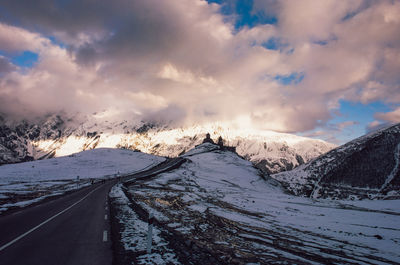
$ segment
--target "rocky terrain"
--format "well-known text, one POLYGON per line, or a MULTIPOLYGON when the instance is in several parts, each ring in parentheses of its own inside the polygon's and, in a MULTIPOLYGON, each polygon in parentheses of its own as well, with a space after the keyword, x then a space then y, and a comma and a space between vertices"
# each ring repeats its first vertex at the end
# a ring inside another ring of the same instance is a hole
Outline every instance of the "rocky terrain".
POLYGON ((175 157, 193 148, 202 142, 208 132, 212 138, 215 142, 221 135, 225 145, 235 147, 238 154, 252 162, 265 172, 274 173, 292 169, 332 149, 334 145, 323 141, 287 134, 265 131, 256 131, 245 128, 232 129, 222 124, 199 125, 179 128, 173 128, 156 124, 128 121, 111 122, 99 114, 90 117, 78 115, 67 117, 60 115, 52 115, 33 122, 24 121, 11 123, 4 119, 0 119, 0 164, 13 163, 62 156, 99 147, 132 149, 155 155, 175 157))
POLYGON ((227 151, 209 143, 205 143, 183 155, 187 161, 177 169, 144 179, 114 186, 109 194, 113 220, 116 225, 115 241, 120 242, 121 265, 130 262, 136 264, 396 264, 400 261, 399 228, 399 200, 388 201, 382 200, 344 201, 318 200, 291 195, 285 192, 277 181, 263 174, 250 163, 233 152, 227 151), (151 212, 155 216, 154 225, 153 250, 151 254, 146 254, 147 219, 151 212))
POLYGON ((400 124, 395 125, 363 136, 333 150, 291 171, 273 175, 273 177, 281 182, 291 191, 297 195, 302 195, 317 198, 353 199, 358 198, 374 198, 378 197, 387 198, 398 198, 400 195, 400 172, 399 168, 400 152, 400 124))

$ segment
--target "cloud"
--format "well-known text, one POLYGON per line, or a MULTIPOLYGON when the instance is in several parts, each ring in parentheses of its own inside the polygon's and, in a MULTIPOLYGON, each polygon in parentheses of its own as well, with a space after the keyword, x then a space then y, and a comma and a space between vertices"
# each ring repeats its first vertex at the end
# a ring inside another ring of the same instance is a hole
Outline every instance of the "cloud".
POLYGON ((374 115, 375 120, 367 125, 367 129, 366 127, 367 132, 370 132, 387 127, 396 123, 400 123, 400 106, 392 111, 384 113, 383 112, 379 112, 374 115))
POLYGON ((40 34, 31 32, 27 30, 14 26, 8 25, 0 22, 0 49, 5 52, 11 52, 9 53, 17 52, 25 50, 37 51, 43 49, 46 45, 51 44, 49 40, 41 36, 40 34))
POLYGON ((317 137, 326 136, 328 133, 326 131, 318 130, 317 131, 306 133, 302 136, 309 137, 317 137))
POLYGON ((159 124, 168 124, 173 125, 180 124, 180 122, 184 119, 186 114, 185 110, 180 108, 180 107, 172 105, 170 105, 166 107, 155 111, 146 113, 143 119, 152 123, 159 124))
POLYGON ((296 1, 284 0, 280 2, 280 11, 278 15, 280 29, 286 36, 295 42, 312 41, 326 41, 335 37, 335 27, 340 27, 341 20, 347 15, 353 12, 359 8, 362 1, 358 0, 354 1, 342 1, 338 2, 334 0, 328 0, 316 2, 312 0, 304 0, 296 1))
POLYGON ((5 73, 7 73, 16 70, 17 67, 10 62, 3 56, 0 55, 0 76, 5 73))
POLYGON ((229 121, 245 116, 254 127, 289 132, 307 131, 331 120, 331 113, 341 98, 366 103, 377 101, 400 103, 399 71, 400 67, 400 21, 397 16, 400 12, 400 3, 389 1, 255 1, 252 13, 278 17, 278 23, 274 25, 260 25, 235 29, 232 17, 227 18, 220 11, 221 6, 204 1, 172 0, 95 1, 84 0, 78 1, 22 1, 3 0, 1 12, 7 12, 7 16, 0 16, 0 50, 12 53, 29 50, 39 54, 39 61, 30 69, 7 68, 0 81, 0 113, 29 116, 58 111, 91 113, 110 109, 116 118, 127 117, 140 120, 173 122, 178 125, 196 122, 229 121), (302 78, 295 82, 281 83, 277 77, 301 74, 302 78), (275 50, 264 48, 270 39, 285 43, 275 50))
POLYGON ((359 124, 359 122, 355 121, 347 121, 339 123, 338 122, 337 126, 339 130, 342 130, 348 127, 353 126, 359 124))
POLYGON ((392 123, 399 123, 400 121, 400 107, 393 111, 385 113, 376 113, 374 117, 379 120, 380 120, 392 123))
POLYGON ((351 140, 355 130, 355 126, 360 124, 356 121, 346 121, 338 123, 329 123, 317 129, 300 134, 306 137, 318 138, 336 144, 342 144, 350 140, 351 140))
POLYGON ((366 129, 367 133, 373 132, 381 129, 386 128, 392 125, 392 124, 388 122, 374 121, 368 124, 366 129))

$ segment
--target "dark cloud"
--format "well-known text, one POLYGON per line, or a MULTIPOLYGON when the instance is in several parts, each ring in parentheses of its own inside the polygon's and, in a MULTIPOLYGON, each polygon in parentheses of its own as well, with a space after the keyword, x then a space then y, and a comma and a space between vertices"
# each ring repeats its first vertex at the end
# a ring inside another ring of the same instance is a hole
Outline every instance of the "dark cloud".
POLYGON ((103 27, 104 21, 108 19, 110 14, 115 13, 115 7, 120 6, 107 4, 107 1, 98 1, 94 2, 90 0, 74 1, 66 1, 40 0, 34 1, 24 0, 20 1, 2 0, 2 7, 1 12, 5 15, 1 17, 1 22, 12 23, 34 31, 40 30, 42 33, 51 34, 57 31, 65 32, 71 36, 77 36, 83 31, 98 31, 103 27))
MULTIPOLYGON (((60 1, 42 0, 33 2, 28 0, 16 1, 4 0, 1 7, 14 18, 18 18, 18 24, 26 29, 35 31, 39 29, 42 34, 58 37, 63 42, 68 45, 70 49, 75 51, 79 62, 86 63, 86 60, 92 61, 95 57, 106 60, 114 59, 119 60, 126 58, 146 57, 153 53, 152 59, 157 58, 159 61, 185 47, 179 44, 186 44, 189 38, 195 38, 197 32, 191 32, 187 24, 191 22, 186 17, 179 13, 185 11, 166 1, 157 1, 153 0, 143 1, 133 1, 117 0, 112 2, 101 0, 95 2, 91 0, 73 1, 60 1)), ((0 21, 10 23, 10 16, 5 16, 0 21)), ((207 43, 207 38, 202 40, 207 43)))

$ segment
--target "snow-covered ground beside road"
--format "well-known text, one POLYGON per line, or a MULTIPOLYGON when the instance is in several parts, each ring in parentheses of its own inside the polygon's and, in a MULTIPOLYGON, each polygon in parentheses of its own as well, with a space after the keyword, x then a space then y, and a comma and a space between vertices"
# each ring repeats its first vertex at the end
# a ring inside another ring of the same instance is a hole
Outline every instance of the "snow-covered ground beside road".
POLYGON ((106 179, 115 177, 118 173, 122 175, 145 169, 164 161, 165 158, 124 149, 98 148, 100 149, 89 150, 63 157, 0 166, 0 213, 12 207, 22 207, 41 200, 47 197, 56 195, 90 184, 92 180, 106 179))
POLYGON ((161 231, 157 227, 153 227, 152 234, 153 234, 152 241, 152 253, 148 254, 147 251, 147 245, 148 223, 140 219, 138 215, 134 212, 130 206, 130 202, 124 193, 121 184, 116 184, 111 190, 109 194, 112 206, 118 213, 116 218, 121 228, 121 234, 119 239, 125 251, 132 253, 134 259, 137 264, 179 264, 175 254, 168 246, 168 242, 160 236, 161 231))
MULTIPOLYGON (((243 160, 234 153, 217 150, 213 145, 205 144, 190 152, 186 157, 189 161, 176 170, 162 174, 152 180, 141 182, 129 187, 128 194, 137 205, 149 212, 153 212, 159 224, 159 229, 172 234, 177 238, 185 238, 187 247, 198 252, 210 253, 222 263, 247 263, 264 264, 288 262, 293 263, 381 264, 400 263, 400 200, 368 200, 364 201, 330 200, 315 200, 286 194, 277 182, 271 179, 264 180, 250 162, 243 160)), ((127 244, 133 237, 125 237, 127 244)))

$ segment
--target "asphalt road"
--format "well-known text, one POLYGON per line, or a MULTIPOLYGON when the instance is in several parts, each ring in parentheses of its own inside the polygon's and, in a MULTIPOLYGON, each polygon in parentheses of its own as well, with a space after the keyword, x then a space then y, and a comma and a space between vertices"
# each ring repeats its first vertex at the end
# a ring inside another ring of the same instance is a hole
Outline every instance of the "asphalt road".
POLYGON ((107 196, 110 189, 116 182, 111 181, 104 184, 97 184, 59 198, 0 218, 0 265, 59 264, 72 264, 76 265, 83 264, 87 265, 92 264, 112 264, 112 258, 111 243, 109 239, 109 230, 107 196))
POLYGON ((133 182, 137 180, 141 180, 150 178, 167 171, 180 167, 180 165, 186 161, 186 159, 185 158, 177 157, 178 158, 169 159, 147 170, 132 174, 124 176, 122 179, 124 185, 128 185, 133 182))
MULTIPOLYGON (((110 231, 108 201, 108 193, 112 186, 116 184, 118 180, 114 180, 101 184, 96 184, 53 200, 0 217, 0 265, 29 265, 33 264, 44 265, 112 265, 112 246, 110 240, 110 231)), ((153 176, 179 166, 184 160, 180 158, 169 160, 143 172, 126 176, 120 180, 129 182, 153 176)))

